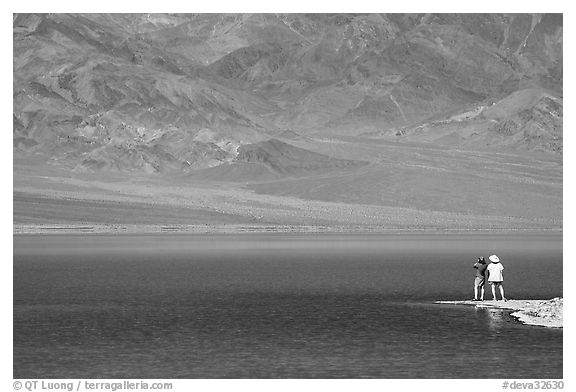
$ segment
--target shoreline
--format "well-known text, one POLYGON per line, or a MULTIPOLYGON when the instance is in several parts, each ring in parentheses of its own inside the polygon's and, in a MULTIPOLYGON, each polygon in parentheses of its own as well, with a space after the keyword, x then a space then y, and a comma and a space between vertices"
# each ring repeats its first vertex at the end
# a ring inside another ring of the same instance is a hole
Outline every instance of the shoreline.
POLYGON ((225 234, 264 233, 280 233, 303 234, 309 233, 372 234, 401 234, 408 233, 441 234, 453 233, 460 234, 533 233, 562 234, 563 228, 460 228, 414 227, 389 227, 373 225, 288 225, 266 224, 226 224, 168 225, 134 225, 80 224, 76 225, 68 224, 35 224, 29 225, 13 224, 13 235, 24 235, 45 234, 49 235, 68 234, 157 234, 162 233, 185 234, 225 234))
POLYGON ((460 301, 435 301, 436 304, 444 304, 473 306, 477 308, 497 308, 511 311, 510 315, 525 325, 540 326, 550 328, 563 328, 563 298, 558 297, 548 300, 517 300, 499 301, 487 300, 478 302, 470 300, 460 301))

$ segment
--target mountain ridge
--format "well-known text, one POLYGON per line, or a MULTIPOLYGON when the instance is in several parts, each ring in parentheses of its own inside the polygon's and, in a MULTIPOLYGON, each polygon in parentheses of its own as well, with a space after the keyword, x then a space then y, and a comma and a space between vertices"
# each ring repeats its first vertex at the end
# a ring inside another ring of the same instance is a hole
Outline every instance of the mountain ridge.
POLYGON ((167 15, 153 14, 64 14, 34 15, 24 14, 13 17, 14 39, 14 149, 23 152, 41 152, 58 159, 68 161, 79 170, 132 170, 150 172, 199 170, 228 162, 234 157, 221 146, 239 146, 263 142, 287 131, 305 136, 356 135, 470 147, 475 145, 504 150, 562 153, 562 15, 428 14, 335 14, 235 14, 167 15), (460 128, 448 131, 432 119, 461 116, 490 102, 500 102, 496 108, 516 99, 521 91, 546 91, 551 98, 535 109, 530 104, 514 115, 491 119, 482 114, 485 121, 458 121, 460 128), (196 140, 206 130, 219 136, 209 141, 196 140))

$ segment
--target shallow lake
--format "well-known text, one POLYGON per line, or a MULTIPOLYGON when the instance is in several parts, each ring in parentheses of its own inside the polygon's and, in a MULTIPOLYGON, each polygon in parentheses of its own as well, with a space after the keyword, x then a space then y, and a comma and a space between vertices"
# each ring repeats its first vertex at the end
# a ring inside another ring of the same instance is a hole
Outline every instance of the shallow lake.
POLYGON ((315 235, 264 234, 232 235, 14 235, 14 378, 533 378, 562 378, 562 330, 522 325, 505 311, 433 304, 437 300, 471 299, 476 257, 496 253, 503 262, 506 296, 513 299, 545 299, 562 296, 562 234, 459 234, 315 235))

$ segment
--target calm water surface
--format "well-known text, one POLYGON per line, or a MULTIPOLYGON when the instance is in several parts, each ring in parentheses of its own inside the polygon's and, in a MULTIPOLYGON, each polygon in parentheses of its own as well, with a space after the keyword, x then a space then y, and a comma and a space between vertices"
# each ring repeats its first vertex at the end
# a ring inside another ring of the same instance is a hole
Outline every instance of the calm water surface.
POLYGON ((504 265, 505 287, 509 298, 541 299, 562 296, 562 235, 239 235, 164 235, 14 235, 14 378, 518 378, 562 378, 562 331, 519 324, 506 311, 433 304, 435 300, 471 299, 475 257, 497 253, 504 265))

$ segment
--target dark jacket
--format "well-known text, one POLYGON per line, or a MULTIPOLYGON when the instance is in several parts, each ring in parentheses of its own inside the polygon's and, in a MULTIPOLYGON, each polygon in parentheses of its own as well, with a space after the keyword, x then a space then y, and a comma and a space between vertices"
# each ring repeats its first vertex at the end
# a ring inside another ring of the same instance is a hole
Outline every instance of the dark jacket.
POLYGON ((478 277, 485 278, 486 276, 486 274, 487 264, 479 262, 476 262, 473 267, 476 269, 476 276, 478 277))

